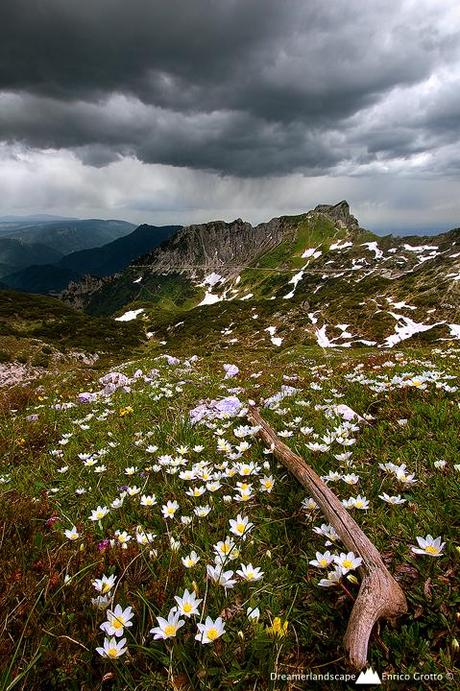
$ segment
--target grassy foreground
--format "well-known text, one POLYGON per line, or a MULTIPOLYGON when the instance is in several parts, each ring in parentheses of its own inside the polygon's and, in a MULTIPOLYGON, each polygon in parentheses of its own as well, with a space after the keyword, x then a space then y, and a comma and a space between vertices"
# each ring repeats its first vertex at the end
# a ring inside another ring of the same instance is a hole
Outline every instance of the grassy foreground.
MULTIPOLYGON (((342 548, 307 494, 256 439, 244 416, 244 407, 250 399, 260 404, 265 418, 329 483, 380 551, 407 594, 410 612, 394 625, 383 624, 371 639, 370 664, 380 673, 420 674, 404 688, 455 688, 457 643, 455 630, 459 597, 456 579, 460 417, 458 380, 460 349, 446 346, 442 349, 324 353, 314 348, 276 350, 273 356, 252 351, 179 360, 159 354, 116 367, 101 383, 101 372, 60 382, 54 379, 5 395, 1 408, 0 531, 0 653, 1 689, 215 689, 322 688, 321 682, 270 681, 270 673, 346 673, 341 641, 359 583, 359 571, 347 567, 342 548), (420 541, 429 535, 442 541, 420 541), (223 400, 217 408, 208 402, 223 400)), ((331 681, 324 688, 345 688, 344 683, 331 681)), ((402 688, 401 683, 386 682, 386 688, 402 688)))

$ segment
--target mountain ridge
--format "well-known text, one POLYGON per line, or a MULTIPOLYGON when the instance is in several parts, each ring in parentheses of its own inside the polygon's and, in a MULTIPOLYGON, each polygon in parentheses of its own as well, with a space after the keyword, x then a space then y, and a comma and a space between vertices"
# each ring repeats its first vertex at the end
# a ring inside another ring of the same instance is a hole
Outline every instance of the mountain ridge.
MULTIPOLYGON (((147 287, 148 293, 165 291, 165 281, 160 277, 171 274, 178 274, 195 282, 202 280, 210 273, 219 270, 224 278, 236 277, 241 269, 278 248, 285 242, 289 243, 294 240, 299 226, 306 222, 312 229, 315 237, 351 233, 357 233, 367 237, 370 232, 360 228, 356 218, 350 214, 349 205, 345 200, 337 204, 321 206, 321 211, 314 209, 301 215, 276 217, 254 226, 239 219, 229 222, 219 220, 185 226, 175 235, 150 252, 133 261, 120 275, 116 274, 103 281, 94 283, 94 291, 91 290, 91 279, 86 277, 81 291, 78 283, 72 283, 60 296, 71 305, 105 314, 105 295, 113 290, 118 293, 115 307, 119 308, 135 296, 138 291, 129 286, 136 285, 139 277, 131 276, 148 268, 148 275, 155 277, 155 286, 147 287), (327 223, 314 223, 326 219, 327 223)), ((188 304, 187 299, 191 290, 183 286, 178 299, 188 304)), ((141 294, 145 284, 140 287, 141 294)))
MULTIPOLYGON (((132 260, 157 245, 163 242, 179 230, 182 226, 163 226, 159 227, 143 224, 130 233, 101 246, 78 251, 62 256, 55 253, 58 259, 52 264, 45 261, 38 266, 38 262, 28 263, 24 268, 14 271, 0 270, 6 284, 16 290, 45 294, 54 294, 64 289, 71 283, 82 281, 85 275, 101 278, 121 270, 132 260)), ((7 238, 3 242, 20 243, 20 240, 14 240, 7 238)), ((2 241, 0 237, 0 253, 2 245, 2 241)))
POLYGON ((52 246, 54 250, 59 251, 63 255, 68 253, 102 245, 112 241, 127 234, 135 228, 135 224, 114 219, 105 220, 101 219, 77 219, 77 220, 30 223, 13 224, 13 228, 3 228, 0 235, 1 238, 11 238, 22 241, 25 245, 38 243, 52 246))
MULTIPOLYGON (((90 317, 84 329, 90 328, 92 318, 105 318, 104 324, 130 322, 146 347, 154 348, 171 342, 185 352, 217 344, 224 351, 238 345, 245 350, 261 349, 269 353, 282 345, 289 348, 319 346, 323 349, 364 348, 391 348, 408 339, 424 344, 460 339, 460 228, 427 237, 378 236, 358 224, 346 201, 331 205, 320 205, 302 214, 272 219, 255 227, 239 219, 230 222, 216 221, 184 227, 167 227, 169 236, 150 251, 138 257, 120 271, 109 276, 75 276, 65 267, 32 266, 36 287, 47 288, 46 281, 53 270, 63 271, 61 301, 90 317)), ((151 227, 143 225, 136 234, 149 238, 151 227)), ((129 235, 114 246, 130 242, 129 235)))
MULTIPOLYGON (((26 279, 25 285, 21 285, 21 271, 33 266, 33 273, 38 274, 37 265, 55 264, 66 255, 73 251, 91 248, 106 244, 129 233, 135 227, 126 221, 91 219, 47 220, 37 221, 32 216, 30 220, 14 221, 0 221, 0 276, 5 277, 15 273, 13 280, 21 289, 29 289, 26 279)), ((50 269, 41 271, 46 284, 52 284, 50 269)), ((66 286, 60 281, 58 289, 66 286)))
POLYGON ((137 257, 144 254, 151 248, 152 242, 160 244, 183 227, 179 225, 155 226, 147 224, 141 224, 130 233, 100 247, 83 250, 66 255, 58 262, 59 266, 77 271, 82 274, 88 274, 100 277, 115 273, 123 268, 128 261, 132 261, 137 257))
POLYGON ((322 204, 303 214, 272 219, 255 227, 238 219, 229 223, 218 221, 185 227, 162 245, 131 263, 121 272, 93 283, 88 278, 83 289, 77 284, 71 285, 60 297, 90 314, 142 320, 147 331, 166 342, 180 327, 182 340, 194 342, 202 338, 217 340, 228 330, 233 339, 254 337, 251 320, 257 318, 261 326, 256 334, 266 331, 281 345, 282 341, 316 343, 326 348, 361 347, 378 344, 391 346, 407 338, 430 340, 456 338, 460 314, 460 231, 456 229, 435 236, 421 237, 378 236, 358 224, 346 201, 331 205, 322 204))

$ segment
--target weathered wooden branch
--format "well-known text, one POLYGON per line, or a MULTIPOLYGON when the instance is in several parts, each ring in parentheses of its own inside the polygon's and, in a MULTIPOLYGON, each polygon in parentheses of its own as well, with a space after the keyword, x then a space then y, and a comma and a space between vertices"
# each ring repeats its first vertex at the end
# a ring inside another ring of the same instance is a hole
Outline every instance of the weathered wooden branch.
POLYGON ((254 406, 248 413, 248 418, 252 424, 260 426, 259 438, 272 449, 274 454, 283 464, 311 494, 347 549, 354 552, 362 558, 363 565, 361 569, 362 579, 360 589, 352 610, 344 638, 344 645, 349 663, 354 669, 359 670, 366 666, 369 640, 374 624, 380 619, 394 619, 407 611, 407 602, 403 591, 387 569, 378 550, 367 537, 336 496, 309 465, 278 438, 273 429, 265 421, 254 406))

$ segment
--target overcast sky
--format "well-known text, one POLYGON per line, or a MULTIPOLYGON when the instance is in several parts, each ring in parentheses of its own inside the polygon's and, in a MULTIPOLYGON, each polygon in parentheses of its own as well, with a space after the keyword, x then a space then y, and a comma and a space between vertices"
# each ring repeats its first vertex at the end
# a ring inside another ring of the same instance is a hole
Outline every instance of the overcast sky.
POLYGON ((183 223, 240 217, 256 222, 284 213, 297 213, 321 203, 348 199, 361 224, 376 230, 433 229, 460 226, 460 2, 456 0, 110 0, 0 0, 0 215, 38 212, 83 217, 122 218, 136 222, 183 223))

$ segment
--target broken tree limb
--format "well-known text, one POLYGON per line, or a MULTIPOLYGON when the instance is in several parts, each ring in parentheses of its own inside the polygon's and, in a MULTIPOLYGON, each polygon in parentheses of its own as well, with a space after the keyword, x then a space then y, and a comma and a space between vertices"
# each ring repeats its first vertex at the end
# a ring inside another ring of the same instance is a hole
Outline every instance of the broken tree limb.
POLYGON ((260 427, 258 436, 272 451, 275 456, 297 479, 311 494, 347 549, 356 553, 362 558, 362 582, 351 613, 344 639, 344 645, 349 663, 354 669, 359 670, 366 666, 369 640, 373 627, 379 619, 393 619, 407 612, 407 604, 404 592, 385 566, 379 552, 344 507, 338 498, 304 460, 280 440, 272 428, 265 421, 256 407, 249 410, 247 417, 252 424, 260 427))

